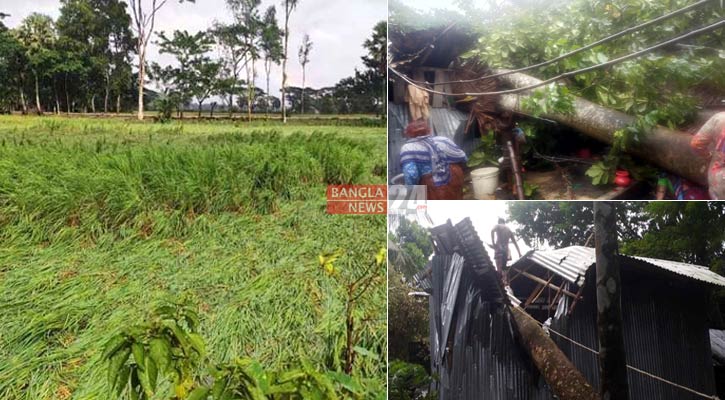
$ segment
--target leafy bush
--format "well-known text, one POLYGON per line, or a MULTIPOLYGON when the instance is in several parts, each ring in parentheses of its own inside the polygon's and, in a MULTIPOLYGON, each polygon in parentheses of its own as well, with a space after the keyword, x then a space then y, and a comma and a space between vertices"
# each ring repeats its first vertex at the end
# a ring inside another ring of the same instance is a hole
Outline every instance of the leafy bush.
POLYGON ((337 371, 318 371, 303 355, 299 361, 300 367, 277 371, 266 370, 259 362, 246 358, 239 358, 225 364, 208 366, 207 374, 197 374, 201 366, 207 363, 204 341, 197 333, 199 318, 196 312, 184 304, 170 304, 159 307, 155 312, 150 322, 129 327, 111 338, 106 344, 102 356, 107 365, 108 373, 108 385, 114 393, 114 397, 119 398, 126 392, 134 399, 145 400, 153 398, 186 400, 287 399, 297 398, 338 399, 338 394, 357 397, 365 393, 363 385, 351 376, 337 371))
POLYGON ((389 385, 389 399, 394 400, 431 400, 438 397, 430 391, 430 387, 432 380, 423 367, 417 364, 412 364, 397 360, 391 360, 389 364, 388 387, 389 385))

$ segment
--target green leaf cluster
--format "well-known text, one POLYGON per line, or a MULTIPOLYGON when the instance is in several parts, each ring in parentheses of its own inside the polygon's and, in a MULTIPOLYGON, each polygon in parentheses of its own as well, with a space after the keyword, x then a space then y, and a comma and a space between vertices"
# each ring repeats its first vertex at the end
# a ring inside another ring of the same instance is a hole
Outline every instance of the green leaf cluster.
MULTIPOLYGON (((495 68, 519 68, 549 60, 617 32, 685 6, 692 1, 682 0, 667 2, 643 2, 636 0, 595 1, 575 0, 551 6, 534 3, 501 5, 495 12, 500 16, 491 23, 480 27, 478 46, 467 55, 480 58, 495 68)), ((656 123, 673 126, 691 121, 696 111, 698 91, 705 90, 724 91, 725 79, 721 72, 725 67, 725 61, 718 52, 725 44, 725 34, 720 30, 696 38, 683 46, 679 45, 607 68, 578 75, 566 82, 572 93, 603 105, 638 116, 644 116, 657 110, 656 123)), ((544 79, 569 71, 601 63, 705 25, 723 18, 723 10, 716 1, 696 10, 605 44, 529 73, 544 79)), ((534 110, 543 110, 545 104, 535 97, 531 100, 534 110)))
POLYGON ((537 117, 544 114, 557 114, 570 115, 574 113, 574 109, 573 105, 574 97, 566 86, 553 83, 541 89, 536 89, 528 96, 522 99, 521 104, 523 110, 537 117))
POLYGON ((157 308, 150 322, 129 327, 111 338, 105 345, 102 357, 108 364, 108 385, 118 398, 126 392, 133 399, 153 399, 159 389, 159 382, 168 379, 173 390, 164 397, 184 399, 193 382, 193 372, 205 354, 205 347, 202 338, 196 333, 199 325, 199 317, 196 311, 184 304, 168 304, 157 308))

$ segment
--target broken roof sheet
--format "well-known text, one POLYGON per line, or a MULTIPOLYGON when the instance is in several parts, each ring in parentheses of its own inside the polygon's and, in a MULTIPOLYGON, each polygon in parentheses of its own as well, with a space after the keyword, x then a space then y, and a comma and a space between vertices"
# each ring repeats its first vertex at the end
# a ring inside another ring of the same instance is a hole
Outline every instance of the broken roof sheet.
MULTIPOLYGON (((525 260, 530 260, 574 283, 581 286, 584 281, 585 272, 595 263, 595 248, 580 246, 571 246, 554 250, 534 250, 525 255, 521 260, 517 261, 515 265, 521 263, 525 260)), ((688 278, 711 284, 725 287, 725 277, 719 275, 702 266, 667 260, 633 256, 619 255, 623 258, 642 262, 688 278)))

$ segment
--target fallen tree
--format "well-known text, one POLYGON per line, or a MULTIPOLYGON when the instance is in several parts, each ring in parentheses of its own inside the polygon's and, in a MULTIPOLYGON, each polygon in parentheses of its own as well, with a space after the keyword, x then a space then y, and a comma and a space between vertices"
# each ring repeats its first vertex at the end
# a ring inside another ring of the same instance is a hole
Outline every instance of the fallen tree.
MULTIPOLYGON (((639 141, 628 146, 627 152, 646 160, 668 171, 703 185, 707 185, 707 165, 705 161, 694 154, 689 145, 692 136, 687 133, 673 130, 658 126, 647 134, 642 136, 639 141)), ((606 143, 612 144, 614 132, 635 123, 635 117, 605 107, 575 96, 574 105, 574 113, 570 115, 558 114, 544 114, 545 117, 576 129, 589 136, 606 143)), ((515 73, 497 78, 516 89, 540 83, 539 79, 520 73, 515 73)), ((500 95, 499 104, 503 109, 516 112, 525 112, 521 108, 520 95, 516 94, 500 95)))
POLYGON ((522 343, 527 350, 537 368, 541 373, 554 394, 561 400, 589 400, 600 399, 599 395, 588 381, 559 348, 546 334, 536 321, 519 307, 510 307, 520 335, 522 343))

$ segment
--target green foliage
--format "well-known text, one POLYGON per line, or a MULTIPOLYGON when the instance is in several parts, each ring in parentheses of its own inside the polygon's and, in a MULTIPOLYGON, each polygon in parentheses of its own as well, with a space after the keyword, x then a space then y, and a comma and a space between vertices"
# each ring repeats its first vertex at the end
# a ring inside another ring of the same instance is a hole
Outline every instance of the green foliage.
POLYGON ((524 194, 527 199, 534 197, 538 190, 538 185, 527 183, 529 182, 524 182, 523 184, 524 190, 524 194))
POLYGON ((635 142, 639 142, 643 136, 647 134, 656 127, 664 111, 658 110, 652 111, 643 116, 636 119, 634 124, 618 130, 613 133, 613 139, 612 146, 609 153, 605 156, 603 160, 595 163, 586 171, 586 175, 592 178, 593 185, 606 185, 614 181, 615 172, 618 167, 626 167, 631 170, 636 179, 651 178, 655 175, 646 167, 633 163, 631 158, 625 153, 630 146, 635 142))
MULTIPOLYGON (((577 245, 584 245, 593 231, 593 204, 589 202, 560 202, 532 201, 528 202, 509 202, 509 217, 518 224, 517 235, 523 239, 528 246, 536 248, 547 244, 555 248, 577 245)), ((621 202, 616 209, 618 217, 618 233, 620 241, 634 240, 640 237, 641 233, 639 228, 647 216, 641 210, 645 203, 631 202, 621 202)))
MULTIPOLYGON (((621 202, 616 206, 618 237, 621 244, 620 251, 626 254, 667 259, 714 267, 720 266, 720 260, 725 254, 725 234, 720 228, 725 220, 725 205, 718 202, 621 202)), ((591 234, 593 226, 593 207, 591 202, 510 202, 509 207, 509 215, 519 226, 517 233, 531 246, 547 244, 553 247, 562 247, 574 245, 583 245, 591 234)))
POLYGON ((420 400, 433 399, 438 398, 436 394, 430 392, 429 387, 432 382, 432 378, 427 373, 423 367, 417 364, 408 363, 398 360, 391 360, 390 365, 390 370, 388 378, 389 394, 389 399, 394 400, 420 400))
POLYGON ((191 308, 183 304, 167 304, 156 309, 150 322, 129 327, 110 339, 104 347, 102 358, 107 363, 108 373, 107 380, 109 388, 114 392, 116 397, 121 397, 125 391, 134 399, 150 399, 154 397, 162 381, 166 379, 170 381, 173 392, 166 395, 165 398, 186 398, 186 394, 192 385, 193 372, 205 354, 204 342, 197 332, 199 325, 199 315, 191 308))
POLYGON ((594 164, 586 171, 586 175, 592 179, 592 184, 597 185, 605 185, 613 181, 616 166, 612 166, 611 163, 606 163, 603 161, 599 161, 594 164))
POLYGON ((171 95, 162 94, 158 98, 154 100, 153 107, 158 113, 157 120, 161 123, 166 123, 171 121, 174 112, 178 104, 178 100, 177 100, 171 95))
POLYGON ((560 85, 554 83, 544 87, 543 89, 536 89, 528 96, 523 99, 521 104, 523 109, 528 112, 537 117, 543 114, 547 114, 551 113, 558 114, 569 115, 574 113, 573 100, 574 98, 566 86, 560 85))
POLYGON ((389 359, 410 360, 414 355, 409 354, 410 343, 427 343, 429 330, 428 309, 428 299, 419 299, 408 294, 415 289, 406 282, 401 274, 389 267, 388 276, 388 319, 395 322, 388 325, 389 359))
POLYGON ((408 279, 424 268, 430 255, 433 253, 433 245, 428 232, 418 224, 405 218, 402 218, 399 225, 394 234, 391 235, 390 262, 391 267, 408 279))
POLYGON ((248 358, 238 358, 231 362, 209 366, 209 376, 194 377, 194 373, 202 363, 206 363, 204 341, 196 332, 200 318, 194 310, 182 304, 171 304, 157 308, 150 322, 132 326, 110 339, 104 348, 103 355, 108 370, 107 381, 116 398, 122 398, 125 391, 134 399, 144 399, 157 398, 187 400, 279 399, 312 398, 333 400, 340 398, 338 394, 357 397, 365 393, 362 384, 351 376, 334 371, 319 372, 305 357, 299 359, 300 367, 279 371, 268 371, 258 362, 248 358), (169 386, 166 393, 160 388, 169 386), (164 385, 167 379, 172 385, 164 385))
POLYGON ((639 239, 626 242, 622 247, 622 251, 628 254, 634 254, 643 256, 677 260, 700 265, 711 266, 725 256, 725 232, 721 228, 725 222, 725 206, 717 202, 671 202, 651 202, 646 204, 643 211, 646 216, 647 226, 647 231, 643 233, 639 239))
MULTIPOLYGON (((596 185, 610 182, 613 171, 623 162, 621 152, 648 133, 651 128, 659 124, 673 128, 693 121, 702 92, 724 92, 725 85, 722 72, 725 61, 716 51, 725 45, 725 33, 718 31, 698 37, 686 45, 679 45, 610 67, 578 75, 565 82, 571 93, 600 104, 638 117, 636 124, 615 132, 615 142, 607 159, 591 168, 587 173, 596 185)), ((466 57, 479 57, 494 68, 519 68, 549 60, 624 29, 682 7, 692 2, 685 0, 666 2, 643 2, 636 0, 598 1, 576 0, 551 6, 531 1, 521 5, 512 3, 486 4, 483 13, 497 16, 490 24, 479 24, 479 44, 466 57)), ((602 63, 723 18, 723 11, 716 1, 695 10, 657 25, 623 37, 529 73, 543 79, 554 77, 562 73, 602 63)), ((550 88, 538 90, 522 101, 523 108, 534 114, 570 111, 571 96, 550 88)))
POLYGON ((498 159, 500 155, 497 151, 495 140, 495 136, 493 132, 489 132, 486 134, 481 136, 481 142, 479 147, 471 154, 467 163, 467 167, 474 168, 485 165, 498 165, 498 159))
MULTIPOLYGON (((611 2, 596 2, 579 0, 553 7, 530 5, 526 7, 504 6, 498 15, 507 14, 507 18, 497 18, 495 23, 482 27, 480 33, 479 46, 470 54, 485 60, 493 66, 513 68, 526 66, 551 59, 618 31, 682 7, 691 2, 684 0, 665 3, 642 3, 636 0, 618 0, 611 2)), ((714 72, 725 67, 725 61, 710 49, 722 47, 725 37, 720 31, 696 38, 693 43, 702 47, 679 48, 675 51, 656 52, 644 57, 619 64, 613 67, 576 76, 568 84, 572 91, 579 95, 608 107, 641 116, 653 111, 666 111, 659 115, 658 123, 679 125, 691 118, 694 109, 692 88, 710 85, 721 90, 725 89, 720 74, 714 72)), ((600 63, 662 40, 722 18, 722 11, 715 2, 685 15, 671 19, 659 25, 616 40, 530 73, 545 78, 549 78, 564 72, 600 63)))
MULTIPOLYGON (((154 304, 187 296, 199 314, 198 334, 205 339, 206 358, 192 373, 195 384, 206 386, 214 382, 201 378, 214 377, 205 367, 228 365, 239 358, 257 360, 268 373, 300 368, 302 354, 316 371, 342 371, 345 366, 347 289, 340 280, 329 278, 318 264, 317 254, 346 248, 334 264, 343 280, 352 279, 369 267, 385 240, 385 216, 328 215, 325 211, 325 188, 323 168, 306 144, 320 139, 328 147, 343 146, 355 165, 360 159, 365 165, 353 183, 384 183, 385 177, 371 174, 374 167, 385 163, 385 129, 303 125, 257 122, 236 126, 228 122, 214 122, 154 124, 108 119, 0 116, 0 172, 3 190, 0 194, 0 303, 4 306, 0 325, 0 398, 10 400, 54 398, 108 399, 111 388, 106 384, 107 370, 101 347, 125 328, 147 320, 154 304), (268 171, 252 196, 254 177, 262 174, 266 160, 268 171), (260 191, 276 197, 263 203, 260 191)), ((351 312, 356 320, 355 364, 349 378, 363 387, 362 398, 378 398, 385 393, 386 287, 380 279, 363 294, 351 312)), ((157 393, 172 391, 173 376, 158 376, 157 393)))

